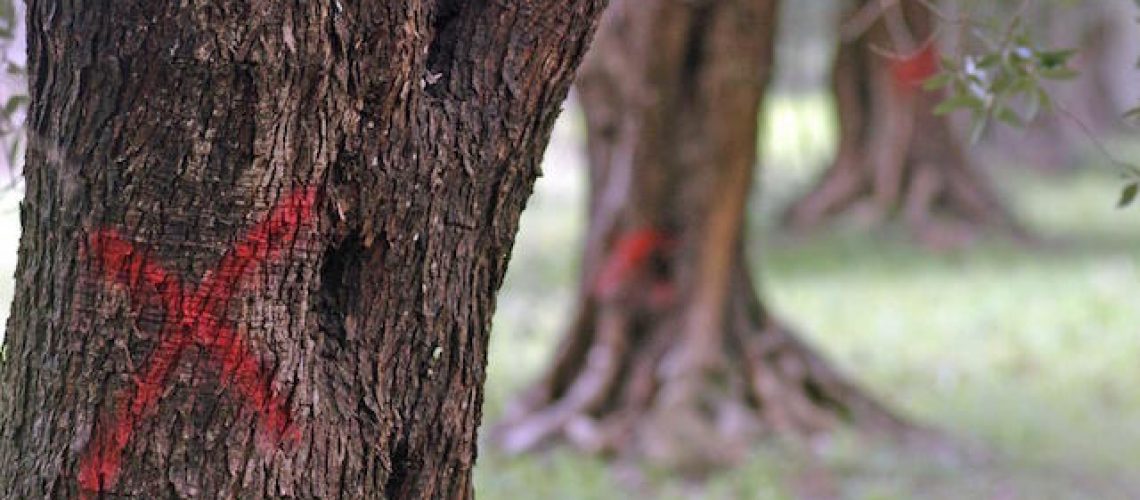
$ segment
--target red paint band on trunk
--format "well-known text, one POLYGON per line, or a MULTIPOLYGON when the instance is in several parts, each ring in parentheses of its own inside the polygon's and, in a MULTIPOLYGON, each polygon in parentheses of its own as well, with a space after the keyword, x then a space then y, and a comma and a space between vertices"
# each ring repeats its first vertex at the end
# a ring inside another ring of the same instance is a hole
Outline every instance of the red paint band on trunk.
POLYGON ((101 492, 115 486, 121 473, 123 452, 139 423, 154 412, 174 369, 178 364, 186 348, 195 345, 205 349, 224 387, 232 387, 241 395, 243 404, 255 410, 263 427, 277 440, 296 440, 300 436, 284 401, 272 392, 271 378, 227 318, 230 301, 243 284, 243 280, 253 275, 263 264, 280 257, 293 246, 303 226, 312 223, 316 192, 313 187, 296 191, 271 210, 264 220, 254 225, 239 242, 224 255, 213 271, 208 271, 195 289, 186 290, 180 279, 152 261, 147 251, 124 239, 115 230, 99 230, 89 237, 86 255, 107 281, 125 287, 135 308, 157 298, 167 313, 158 343, 141 372, 136 377, 132 395, 130 388, 123 389, 115 397, 115 408, 109 428, 98 428, 80 463, 78 480, 82 491, 101 492))
POLYGON ((891 60, 890 69, 893 80, 900 89, 911 91, 921 88, 924 82, 939 72, 938 51, 933 41, 928 41, 919 49, 908 56, 891 60))
POLYGON ((596 279, 593 291, 601 296, 605 297, 617 293, 636 271, 644 265, 653 254, 666 243, 666 237, 662 232, 651 228, 647 228, 628 232, 618 240, 596 279))

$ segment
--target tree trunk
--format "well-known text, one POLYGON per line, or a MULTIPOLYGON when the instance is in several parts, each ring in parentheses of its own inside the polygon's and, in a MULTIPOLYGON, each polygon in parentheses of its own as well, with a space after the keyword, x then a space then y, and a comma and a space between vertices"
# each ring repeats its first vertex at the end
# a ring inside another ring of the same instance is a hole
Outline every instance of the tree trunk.
POLYGON ((936 246, 967 243, 979 230, 987 229, 1019 236, 1023 233, 988 182, 974 168, 947 118, 932 114, 933 107, 941 100, 941 93, 923 91, 922 82, 937 71, 938 57, 933 37, 935 22, 929 10, 918 1, 904 1, 882 9, 864 0, 843 25, 845 30, 858 29, 860 33, 840 33, 855 38, 840 43, 833 68, 832 81, 840 127, 837 157, 816 186, 789 208, 784 217, 785 225, 798 230, 810 229, 841 213, 859 208, 881 223, 900 214, 921 239, 936 246), (870 26, 859 26, 869 12, 876 16, 870 26), (893 49, 898 56, 881 53, 893 49))
POLYGON ((337 2, 59 2, 29 1, 31 99, 22 242, 0 390, 0 498, 114 497, 119 498, 470 498, 490 316, 522 210, 563 97, 605 1, 599 0, 491 2, 342 0, 337 2))
POLYGON ((646 457, 693 473, 742 458, 755 435, 765 430, 793 433, 820 432, 843 420, 885 429, 902 425, 878 404, 858 391, 761 307, 742 256, 744 212, 757 153, 757 115, 771 67, 776 4, 774 0, 730 0, 711 2, 620 0, 612 3, 577 82, 587 119, 591 185, 590 218, 577 308, 570 328, 546 374, 510 410, 494 436, 509 451, 523 451, 560 438, 588 451, 646 457))

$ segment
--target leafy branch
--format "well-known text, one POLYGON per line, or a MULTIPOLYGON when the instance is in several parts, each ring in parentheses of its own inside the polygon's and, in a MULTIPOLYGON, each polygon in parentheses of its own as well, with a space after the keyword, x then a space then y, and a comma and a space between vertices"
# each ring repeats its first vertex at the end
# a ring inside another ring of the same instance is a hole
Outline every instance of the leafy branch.
MULTIPOLYGON (((923 83, 926 90, 944 90, 946 97, 933 109, 936 114, 942 115, 961 110, 970 111, 972 120, 971 141, 978 142, 994 120, 1016 127, 1023 127, 1044 113, 1060 113, 1073 122, 1104 156, 1120 171, 1126 181, 1118 204, 1122 207, 1130 205, 1140 194, 1140 166, 1116 157, 1083 122, 1061 104, 1054 102, 1047 87, 1048 82, 1071 80, 1081 75, 1070 64, 1078 50, 1067 48, 1046 48, 1035 43, 1023 21, 1028 0, 1024 0, 1004 28, 986 29, 964 17, 958 20, 949 19, 926 0, 919 0, 944 21, 968 25, 968 33, 985 48, 981 51, 969 53, 961 52, 953 57, 942 57, 942 71, 923 83), (1000 31, 1000 37, 991 36, 994 31, 1000 31)), ((1140 107, 1123 112, 1126 120, 1140 120, 1140 107)))

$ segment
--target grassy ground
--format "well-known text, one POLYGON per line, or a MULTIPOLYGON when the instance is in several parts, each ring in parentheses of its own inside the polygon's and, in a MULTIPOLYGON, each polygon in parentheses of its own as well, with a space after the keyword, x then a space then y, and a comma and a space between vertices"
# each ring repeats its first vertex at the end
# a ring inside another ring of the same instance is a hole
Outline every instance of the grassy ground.
MULTIPOLYGON (((1021 216, 1046 242, 1031 250, 1000 241, 986 241, 965 251, 930 254, 891 230, 872 232, 848 224, 825 236, 794 240, 769 230, 773 211, 808 183, 834 134, 820 118, 825 101, 776 101, 770 122, 768 170, 761 180, 763 194, 753 208, 754 237, 749 247, 770 304, 851 375, 915 420, 937 427, 988 450, 987 460, 963 460, 900 449, 842 434, 809 446, 774 442, 760 447, 750 464, 716 477, 703 489, 651 470, 634 482, 593 459, 560 450, 544 456, 504 457, 489 449, 482 453, 476 484, 482 498, 806 498, 811 485, 826 498, 880 499, 929 498, 1037 499, 1042 498, 1140 498, 1140 389, 1140 307, 1140 209, 1116 210, 1113 206, 1120 184, 1103 166, 1075 175, 994 174, 1021 216)), ((489 371, 487 421, 492 423, 512 394, 540 371, 558 336, 568 308, 581 229, 582 165, 574 148, 579 135, 572 123, 559 129, 544 177, 526 214, 496 318, 489 371)))

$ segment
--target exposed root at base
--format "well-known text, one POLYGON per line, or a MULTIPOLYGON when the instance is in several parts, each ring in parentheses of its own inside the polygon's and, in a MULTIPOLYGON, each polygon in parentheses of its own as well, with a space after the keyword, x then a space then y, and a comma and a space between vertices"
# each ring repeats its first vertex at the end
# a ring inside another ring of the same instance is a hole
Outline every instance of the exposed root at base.
POLYGON ((733 297, 732 313, 715 363, 687 364, 677 327, 667 321, 639 330, 636 318, 619 312, 585 312, 549 373, 508 411, 507 417, 492 430, 491 440, 507 453, 527 452, 553 442, 565 442, 585 452, 617 457, 645 459, 654 464, 698 475, 745 459, 759 438, 772 434, 809 438, 849 425, 859 431, 892 439, 935 439, 936 434, 903 420, 841 375, 820 356, 781 325, 767 318, 750 289, 733 297))
POLYGON ((798 233, 808 232, 843 214, 858 214, 877 226, 898 214, 921 244, 937 249, 959 248, 968 245, 984 234, 1002 235, 1026 244, 1034 239, 1015 219, 984 181, 971 173, 958 169, 944 168, 931 164, 910 167, 903 188, 889 196, 875 189, 869 173, 857 171, 852 163, 840 162, 828 172, 815 188, 788 208, 783 217, 784 227, 798 233))

